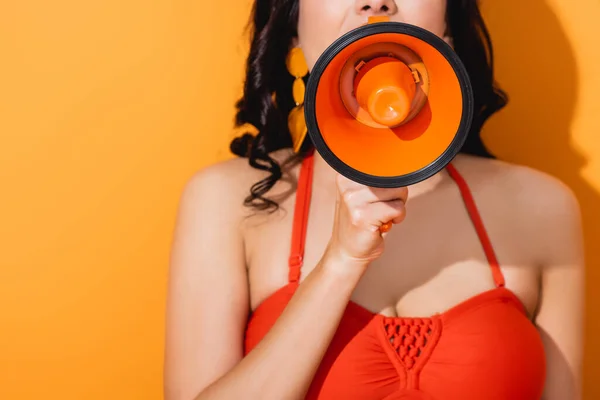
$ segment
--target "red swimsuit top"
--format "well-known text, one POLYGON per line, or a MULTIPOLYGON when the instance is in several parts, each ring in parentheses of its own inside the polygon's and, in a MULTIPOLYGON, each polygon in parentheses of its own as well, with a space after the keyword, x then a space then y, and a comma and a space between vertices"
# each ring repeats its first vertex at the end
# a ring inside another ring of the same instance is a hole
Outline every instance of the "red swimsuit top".
MULTIPOLYGON (((309 388, 306 399, 333 400, 363 399, 368 400, 532 400, 541 399, 545 378, 545 357, 540 335, 528 318, 524 306, 514 293, 504 287, 504 278, 467 184, 451 163, 446 169, 459 188, 466 207, 486 254, 496 287, 466 300, 444 312, 427 317, 388 317, 374 313, 350 300, 337 330, 309 388)), ((274 324, 299 285, 312 181, 312 158, 310 154, 302 163, 297 193, 292 238, 292 251, 289 261, 289 282, 261 303, 249 318, 245 337, 245 355, 253 349, 274 324)))

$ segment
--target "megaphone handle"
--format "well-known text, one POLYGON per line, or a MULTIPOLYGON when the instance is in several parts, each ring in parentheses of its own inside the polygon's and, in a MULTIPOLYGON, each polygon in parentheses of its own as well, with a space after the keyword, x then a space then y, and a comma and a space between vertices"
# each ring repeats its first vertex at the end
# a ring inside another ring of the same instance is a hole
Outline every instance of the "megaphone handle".
POLYGON ((390 231, 391 228, 393 224, 392 220, 381 225, 380 229, 379 229, 381 233, 385 233, 389 231, 390 231))

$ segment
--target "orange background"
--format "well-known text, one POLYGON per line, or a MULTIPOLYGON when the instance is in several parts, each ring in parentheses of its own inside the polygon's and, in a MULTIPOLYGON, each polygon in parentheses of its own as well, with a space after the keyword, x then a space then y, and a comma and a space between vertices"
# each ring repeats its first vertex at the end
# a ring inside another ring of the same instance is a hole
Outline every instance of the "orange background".
MULTIPOLYGON (((232 135, 233 104, 240 91, 245 50, 242 31, 249 9, 249 0, 230 1, 224 9, 226 21, 204 2, 120 0, 88 1, 1 0, 0 13, 0 343, 0 399, 161 399, 164 307, 169 245, 180 190, 189 176, 203 166, 230 157, 227 147, 232 135)), ((600 297, 592 292, 600 286, 600 254, 594 247, 600 238, 600 69, 600 2, 593 0, 536 0, 486 1, 484 8, 495 41, 499 79, 512 96, 511 105, 486 126, 485 140, 502 159, 534 166, 561 178, 576 191, 583 207, 588 248, 588 310, 585 381, 586 399, 600 399, 600 381, 596 379, 600 357, 600 320, 593 317, 600 304, 600 297)))

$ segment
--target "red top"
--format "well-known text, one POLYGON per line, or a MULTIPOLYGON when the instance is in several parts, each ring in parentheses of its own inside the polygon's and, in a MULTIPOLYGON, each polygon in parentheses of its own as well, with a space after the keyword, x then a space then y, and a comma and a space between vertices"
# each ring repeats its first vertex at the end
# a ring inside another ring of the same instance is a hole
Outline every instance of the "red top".
MULTIPOLYGON (((489 263, 496 287, 472 297, 442 313, 425 318, 389 317, 374 313, 350 300, 337 330, 308 391, 306 399, 333 400, 343 399, 390 400, 533 400, 541 398, 545 379, 545 355, 540 336, 527 316, 525 308, 516 295, 504 286, 504 279, 494 252, 467 184, 451 163, 446 169, 458 186, 489 263)), ((289 262, 289 282, 261 303, 249 319, 245 339, 245 355, 253 349, 276 321, 291 298, 299 284, 311 191, 313 158, 311 154, 303 161, 296 198, 291 256, 289 262)))

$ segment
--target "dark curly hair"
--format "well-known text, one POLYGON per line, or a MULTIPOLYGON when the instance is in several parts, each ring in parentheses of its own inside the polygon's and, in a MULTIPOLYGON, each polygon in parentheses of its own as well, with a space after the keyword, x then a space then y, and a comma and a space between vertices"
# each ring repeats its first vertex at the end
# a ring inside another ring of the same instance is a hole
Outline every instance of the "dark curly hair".
MULTIPOLYGON (((287 115, 295 105, 292 95, 293 78, 286 69, 285 60, 292 41, 297 35, 299 0, 255 0, 249 25, 251 32, 251 44, 246 66, 246 76, 242 98, 236 103, 237 111, 235 121, 236 126, 252 125, 258 134, 245 133, 231 142, 230 149, 235 155, 248 158, 250 166, 270 172, 267 177, 251 186, 249 196, 244 200, 245 205, 260 210, 277 210, 277 202, 264 196, 282 176, 282 167, 269 154, 275 151, 293 146, 287 124, 287 115)), ((461 152, 490 158, 494 157, 483 143, 480 135, 482 126, 489 117, 507 104, 507 96, 495 83, 492 45, 489 33, 480 11, 478 0, 448 0, 446 15, 448 34, 453 40, 454 49, 464 64, 471 80, 474 93, 474 117, 471 129, 461 152)), ((301 160, 312 147, 308 136, 298 155, 292 156, 291 162, 301 160)))

